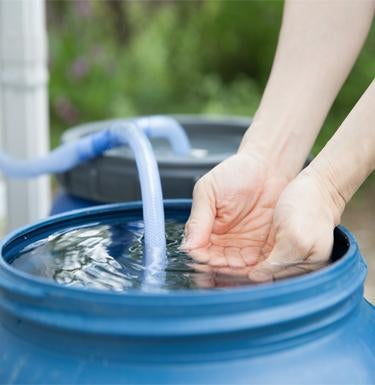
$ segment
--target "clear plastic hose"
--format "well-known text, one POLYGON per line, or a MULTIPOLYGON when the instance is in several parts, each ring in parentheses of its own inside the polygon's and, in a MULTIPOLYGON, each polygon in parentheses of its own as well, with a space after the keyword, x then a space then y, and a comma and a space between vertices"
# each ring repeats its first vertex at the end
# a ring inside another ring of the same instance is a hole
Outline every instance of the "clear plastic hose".
POLYGON ((157 162, 150 143, 146 136, 151 137, 159 137, 167 139, 170 143, 174 152, 182 156, 190 154, 190 146, 189 141, 183 129, 176 120, 168 117, 156 116, 114 123, 110 128, 85 137, 71 143, 64 144, 44 157, 35 160, 19 161, 0 153, 0 170, 5 174, 12 177, 33 177, 44 174, 64 172, 84 162, 102 155, 105 151, 125 145, 129 146, 134 154, 140 182, 143 207, 143 217, 145 229, 145 266, 147 274, 147 281, 161 281, 157 277, 164 269, 166 261, 166 248, 164 214, 162 191, 157 162))
POLYGON ((128 124, 120 123, 115 125, 109 130, 111 137, 115 139, 119 145, 128 144, 134 154, 140 182, 143 207, 143 217, 145 229, 145 268, 151 272, 163 270, 165 262, 166 248, 165 230, 163 200, 160 178, 156 159, 149 141, 141 130, 133 124, 128 124))
POLYGON ((190 142, 184 130, 180 124, 174 119, 170 117, 162 116, 153 116, 149 117, 143 117, 137 119, 137 125, 142 128, 146 135, 150 138, 155 137, 159 137, 168 138, 169 141, 174 152, 178 155, 185 156, 189 154, 191 150, 190 142))

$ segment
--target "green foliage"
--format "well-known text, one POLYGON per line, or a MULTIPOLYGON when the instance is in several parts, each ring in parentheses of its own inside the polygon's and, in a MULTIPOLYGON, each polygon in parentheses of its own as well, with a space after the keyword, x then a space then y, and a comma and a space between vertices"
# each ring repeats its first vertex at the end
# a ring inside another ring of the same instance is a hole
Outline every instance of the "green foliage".
MULTIPOLYGON (((52 135, 52 144, 56 145, 62 130, 82 122, 119 117, 158 113, 196 113, 249 115, 254 114, 271 67, 281 21, 282 1, 155 1, 100 1, 76 0, 72 1, 48 1, 48 22, 50 46, 50 104, 52 135)), ((351 75, 336 102, 315 147, 316 152, 343 119, 373 77, 375 36, 373 28, 368 42, 351 75)))

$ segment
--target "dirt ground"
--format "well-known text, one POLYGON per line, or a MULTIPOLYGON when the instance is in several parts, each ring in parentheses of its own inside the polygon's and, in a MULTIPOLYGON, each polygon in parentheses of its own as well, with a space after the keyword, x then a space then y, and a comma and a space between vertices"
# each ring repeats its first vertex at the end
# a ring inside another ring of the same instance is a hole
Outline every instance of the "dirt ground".
POLYGON ((365 259, 368 265, 368 274, 366 282, 365 294, 367 299, 375 305, 375 181, 369 180, 357 193, 349 203, 344 213, 342 220, 342 224, 348 228, 355 235, 360 247, 361 252, 365 259))

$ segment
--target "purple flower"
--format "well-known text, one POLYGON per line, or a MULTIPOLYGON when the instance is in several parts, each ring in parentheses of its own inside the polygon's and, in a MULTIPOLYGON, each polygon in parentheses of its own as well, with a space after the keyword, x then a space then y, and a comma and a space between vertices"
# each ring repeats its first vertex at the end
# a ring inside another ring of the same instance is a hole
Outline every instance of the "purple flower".
POLYGON ((90 0, 74 0, 74 6, 76 10, 79 17, 83 18, 87 18, 90 16, 92 8, 90 0))
POLYGON ((86 58, 83 56, 79 56, 81 57, 76 58, 73 62, 69 69, 69 75, 73 78, 78 80, 84 78, 82 77, 86 76, 89 71, 90 67, 88 62, 86 58))
POLYGON ((54 107, 57 115, 61 118, 63 122, 70 125, 75 123, 78 121, 79 117, 79 113, 78 111, 67 98, 63 97, 58 97, 54 103, 54 107))

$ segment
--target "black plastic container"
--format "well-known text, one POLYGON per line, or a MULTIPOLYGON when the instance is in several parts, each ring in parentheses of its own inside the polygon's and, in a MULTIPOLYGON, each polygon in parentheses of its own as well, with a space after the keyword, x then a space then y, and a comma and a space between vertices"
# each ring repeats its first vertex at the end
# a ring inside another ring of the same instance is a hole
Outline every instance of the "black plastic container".
MULTIPOLYGON (((188 158, 182 158, 173 154, 167 142, 159 139, 151 139, 152 144, 158 161, 163 190, 164 198, 191 198, 193 188, 196 181, 203 175, 223 160, 236 152, 243 135, 251 123, 250 118, 236 117, 209 117, 190 115, 173 116, 181 123, 189 137, 193 148, 192 155, 188 158)), ((118 202, 138 200, 141 198, 139 184, 135 162, 130 150, 126 147, 110 151, 100 158, 89 162, 57 176, 58 180, 65 191, 73 196, 97 202, 118 202)), ((109 120, 90 123, 74 127, 66 132, 62 137, 62 143, 66 143, 108 127, 115 120, 109 120)))

